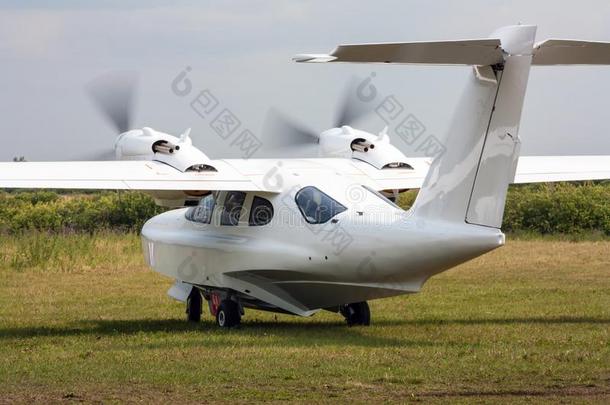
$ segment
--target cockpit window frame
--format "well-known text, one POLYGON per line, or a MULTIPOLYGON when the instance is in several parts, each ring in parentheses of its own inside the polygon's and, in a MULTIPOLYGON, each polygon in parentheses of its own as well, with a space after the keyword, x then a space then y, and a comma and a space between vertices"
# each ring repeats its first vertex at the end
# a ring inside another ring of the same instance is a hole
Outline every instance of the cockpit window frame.
POLYGON ((248 196, 248 192, 235 190, 233 191, 227 191, 224 196, 224 199, 220 213, 220 226, 239 226, 245 214, 246 209, 246 200, 248 196), (237 206, 230 208, 230 212, 227 211, 227 204, 232 194, 239 194, 241 201, 239 204, 239 209, 237 213, 236 212, 237 206), (238 215, 235 217, 236 213, 238 215))
POLYGON ((218 197, 215 193, 211 193, 202 197, 197 205, 198 206, 191 207, 186 211, 185 216, 186 219, 191 222, 204 225, 208 225, 211 224, 214 217, 214 213, 217 206, 218 201, 218 197), (211 207, 208 211, 207 221, 204 221, 198 219, 199 210, 203 209, 203 204, 210 198, 212 199, 212 203, 211 207))
POLYGON ((296 205, 305 221, 313 225, 318 225, 325 224, 333 218, 342 213, 348 210, 348 208, 330 196, 314 186, 307 186, 300 189, 295 195, 294 199, 296 205), (315 220, 315 218, 309 216, 305 213, 304 209, 299 202, 299 197, 304 191, 312 189, 319 193, 324 197, 331 201, 331 204, 334 204, 336 209, 337 206, 339 210, 332 211, 330 216, 323 221, 320 219, 315 220), (314 221, 310 220, 310 218, 314 218, 314 221))
POLYGON ((274 214, 274 207, 272 202, 268 199, 257 195, 253 195, 251 201, 249 205, 248 220, 248 226, 252 226, 256 227, 265 226, 269 224, 273 220, 274 214), (267 208, 268 217, 261 221, 255 218, 259 213, 259 208, 267 208))

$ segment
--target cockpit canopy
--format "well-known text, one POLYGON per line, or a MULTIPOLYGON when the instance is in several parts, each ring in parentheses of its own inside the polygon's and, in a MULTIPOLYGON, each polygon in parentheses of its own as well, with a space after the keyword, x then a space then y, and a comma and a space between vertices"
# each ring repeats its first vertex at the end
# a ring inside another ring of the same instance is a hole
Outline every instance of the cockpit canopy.
POLYGON ((229 191, 227 192, 216 192, 208 194, 202 198, 197 206, 189 208, 186 212, 185 216, 187 220, 203 224, 212 224, 224 226, 236 226, 240 225, 240 220, 244 226, 246 220, 248 220, 247 226, 263 226, 269 224, 273 218, 274 212, 272 203, 268 200, 260 196, 254 195, 248 200, 247 193, 242 191, 229 191), (216 220, 214 220, 215 214, 216 209, 216 220), (217 207, 218 201, 221 205, 217 207))

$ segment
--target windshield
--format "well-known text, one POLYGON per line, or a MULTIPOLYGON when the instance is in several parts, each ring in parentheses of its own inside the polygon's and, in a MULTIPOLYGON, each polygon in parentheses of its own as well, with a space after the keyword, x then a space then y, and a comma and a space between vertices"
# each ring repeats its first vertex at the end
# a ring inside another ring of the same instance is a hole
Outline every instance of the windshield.
POLYGON ((191 221, 200 223, 209 224, 212 218, 212 214, 215 206, 215 198, 214 194, 209 194, 202 198, 197 206, 189 208, 186 213, 186 218, 191 221))

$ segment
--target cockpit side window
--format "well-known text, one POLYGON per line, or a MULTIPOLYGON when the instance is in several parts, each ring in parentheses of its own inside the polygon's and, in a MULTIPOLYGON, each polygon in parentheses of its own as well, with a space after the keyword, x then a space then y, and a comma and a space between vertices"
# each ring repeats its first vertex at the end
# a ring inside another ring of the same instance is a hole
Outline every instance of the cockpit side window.
POLYGON ((221 225, 236 226, 238 225, 242 212, 243 206, 246 196, 246 192, 236 191, 231 191, 226 193, 223 210, 221 216, 221 225))
POLYGON ((262 197, 254 196, 251 207, 250 211, 249 222, 249 226, 261 226, 265 225, 269 223, 273 217, 274 211, 273 206, 270 201, 262 197))
POLYGON ((347 208, 318 189, 312 186, 308 186, 298 191, 295 197, 295 200, 298 207, 306 221, 311 224, 321 224, 325 223, 338 214, 347 210, 347 208))
POLYGON ((189 208, 186 213, 186 219, 190 221, 206 224, 210 224, 216 201, 214 194, 209 194, 202 198, 197 206, 189 208))

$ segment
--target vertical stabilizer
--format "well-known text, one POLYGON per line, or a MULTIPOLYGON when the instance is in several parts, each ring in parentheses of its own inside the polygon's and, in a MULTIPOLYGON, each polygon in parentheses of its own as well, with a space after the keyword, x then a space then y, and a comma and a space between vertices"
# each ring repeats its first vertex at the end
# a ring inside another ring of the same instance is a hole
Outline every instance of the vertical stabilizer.
POLYGON ((470 76, 445 142, 446 152, 432 164, 413 208, 415 218, 467 223, 499 228, 501 224, 508 186, 514 176, 519 150, 518 130, 532 58, 536 26, 510 26, 493 33, 492 38, 499 38, 504 52, 504 62, 491 66, 476 66, 470 76))

